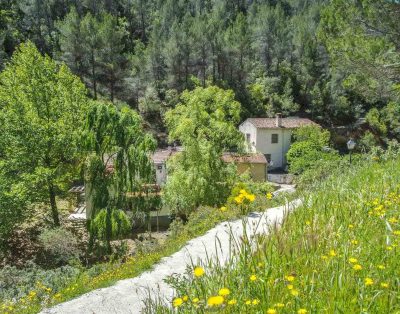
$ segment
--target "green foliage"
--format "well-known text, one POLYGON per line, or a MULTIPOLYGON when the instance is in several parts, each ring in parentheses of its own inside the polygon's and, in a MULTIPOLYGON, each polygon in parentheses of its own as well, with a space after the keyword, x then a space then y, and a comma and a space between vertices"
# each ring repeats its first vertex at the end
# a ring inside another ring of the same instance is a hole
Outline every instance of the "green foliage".
POLYGON ((169 130, 169 141, 178 141, 184 146, 184 151, 176 155, 168 164, 169 177, 165 189, 164 201, 170 209, 180 214, 187 214, 200 205, 218 205, 225 199, 233 181, 235 172, 230 165, 225 164, 221 158, 224 151, 240 147, 242 142, 242 136, 236 128, 240 113, 240 104, 234 100, 233 91, 227 91, 214 86, 205 88, 198 87, 192 91, 186 91, 181 94, 181 102, 173 109, 166 113, 166 123, 169 130))
MULTIPOLYGON (((19 201, 42 202, 50 206, 54 223, 59 224, 58 212, 55 199, 75 177, 82 155, 78 148, 78 144, 83 125, 85 112, 88 102, 85 88, 78 77, 74 76, 65 65, 59 65, 47 56, 42 56, 32 43, 21 44, 6 68, 0 75, 0 131, 2 135, 0 142, 0 176, 5 183, 2 197, 16 196, 16 206, 19 201)), ((15 208, 16 213, 22 208, 15 208)))
POLYGON ((65 264, 72 261, 79 260, 79 258, 83 252, 79 247, 78 242, 74 234, 67 230, 62 228, 56 228, 54 229, 47 229, 41 232, 39 239, 40 244, 42 245, 46 255, 46 260, 51 264, 65 264))
POLYGON ((120 239, 125 236, 130 232, 131 228, 131 222, 125 212, 121 210, 111 209, 101 209, 94 219, 91 224, 91 232, 93 232, 98 239, 105 240, 115 240, 120 239), (111 227, 108 231, 107 227, 109 223, 111 227))
POLYGON ((287 154, 287 160, 289 164, 289 169, 291 173, 300 174, 309 169, 314 167, 318 161, 322 162, 337 161, 339 158, 338 154, 329 147, 330 134, 328 130, 324 130, 317 126, 306 126, 298 129, 294 132, 293 137, 297 140, 291 146, 287 154))
POLYGON ((95 227, 91 229, 91 246, 95 236, 99 236, 106 241, 108 249, 110 249, 109 243, 114 235, 115 228, 121 220, 122 226, 121 232, 126 229, 124 220, 119 211, 113 211, 113 208, 140 211, 146 211, 150 209, 143 207, 148 203, 137 202, 135 208, 131 208, 127 195, 133 193, 141 193, 144 185, 153 181, 154 173, 150 155, 155 149, 156 144, 153 138, 142 130, 142 120, 138 113, 126 107, 119 110, 113 104, 103 103, 93 103, 87 118, 86 131, 84 135, 84 144, 89 154, 87 160, 86 169, 87 191, 89 198, 88 214, 95 223, 95 227), (97 218, 103 209, 103 212, 97 220, 97 218))
MULTIPOLYGON (((393 160, 383 163, 378 163, 364 160, 353 167, 337 168, 332 176, 316 185, 311 193, 309 189, 302 193, 303 204, 290 214, 279 228, 270 228, 268 235, 245 234, 236 251, 223 267, 223 261, 217 259, 203 265, 205 272, 201 277, 194 277, 192 266, 184 276, 175 276, 167 281, 176 291, 175 297, 187 296, 189 301, 182 303, 178 309, 179 313, 194 313, 211 311, 217 313, 292 313, 313 313, 342 311, 352 313, 362 312, 367 308, 372 313, 391 313, 399 310, 397 299, 398 284, 396 275, 399 264, 398 256, 399 226, 400 194, 399 196, 400 176, 399 160, 393 160), (224 294, 227 288, 229 293, 222 296, 222 305, 207 306, 210 297, 224 294), (199 302, 191 302, 197 297, 199 302)), ((175 313, 177 309, 171 307, 171 300, 156 303, 148 299, 147 313, 175 313)))

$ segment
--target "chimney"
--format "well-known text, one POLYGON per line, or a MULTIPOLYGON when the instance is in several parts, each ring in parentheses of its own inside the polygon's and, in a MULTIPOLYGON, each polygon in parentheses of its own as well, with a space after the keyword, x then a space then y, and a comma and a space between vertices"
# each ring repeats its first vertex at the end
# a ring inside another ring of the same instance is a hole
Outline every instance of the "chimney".
POLYGON ((276 127, 281 127, 282 125, 282 115, 281 113, 277 113, 276 116, 276 127))

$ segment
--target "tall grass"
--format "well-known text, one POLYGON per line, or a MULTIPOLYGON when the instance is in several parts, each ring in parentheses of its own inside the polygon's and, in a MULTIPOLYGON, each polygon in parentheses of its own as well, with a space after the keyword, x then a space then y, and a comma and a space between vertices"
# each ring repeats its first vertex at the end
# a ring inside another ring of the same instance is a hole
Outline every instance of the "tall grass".
POLYGON ((176 298, 169 304, 156 303, 148 300, 148 313, 206 313, 210 312, 233 313, 375 313, 400 313, 400 261, 399 257, 400 229, 400 160, 384 162, 368 162, 345 169, 337 169, 330 178, 320 183, 313 193, 303 193, 303 205, 289 215, 280 228, 272 229, 269 236, 260 236, 256 238, 256 249, 251 249, 251 239, 243 240, 239 253, 224 267, 218 266, 218 262, 205 268, 205 274, 198 277, 191 273, 186 277, 176 278, 170 282, 176 289, 176 298))

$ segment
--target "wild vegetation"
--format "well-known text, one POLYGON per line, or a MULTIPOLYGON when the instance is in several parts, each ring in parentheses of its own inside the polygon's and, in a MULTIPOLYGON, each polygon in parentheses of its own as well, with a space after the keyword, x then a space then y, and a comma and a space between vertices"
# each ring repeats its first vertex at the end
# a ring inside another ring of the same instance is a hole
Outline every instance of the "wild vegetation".
MULTIPOLYGON (((176 280, 178 295, 174 303, 181 312, 220 310, 231 312, 266 310, 269 314, 281 311, 316 312, 343 311, 346 303, 353 312, 389 312, 399 310, 394 296, 399 290, 395 278, 399 189, 396 165, 400 133, 400 52, 399 33, 400 5, 398 1, 378 0, 237 0, 115 0, 5 0, 0 2, 0 264, 0 310, 9 313, 30 313, 124 278, 135 276, 220 221, 245 215, 250 211, 263 210, 280 202, 272 196, 273 188, 267 183, 252 182, 246 174, 238 176, 234 165, 225 164, 220 158, 225 151, 243 152, 242 137, 236 128, 246 117, 299 116, 310 118, 321 126, 300 128, 294 133, 292 146, 287 156, 289 172, 295 175, 299 190, 306 194, 304 205, 268 238, 257 238, 258 248, 254 253, 243 247, 242 254, 225 269, 209 268, 198 278, 176 280), (135 243, 135 252, 127 248, 140 217, 150 225, 151 214, 162 209, 168 210, 174 219, 168 231, 169 237, 162 245, 153 239, 135 243), (153 151, 168 144, 185 146, 168 163, 169 177, 162 191, 154 187, 155 173, 151 160, 153 151), (71 226, 66 218, 78 203, 67 191, 75 184, 85 184, 91 211, 86 225, 71 226), (357 142, 351 169, 345 143, 351 136, 357 142), (333 285, 334 295, 326 289, 333 285)), ((165 307, 153 305, 156 312, 171 311, 165 307)))
POLYGON ((237 252, 226 267, 221 267, 217 260, 215 264, 194 265, 186 277, 174 277, 168 281, 176 290, 176 296, 168 306, 153 302, 147 309, 147 313, 206 313, 210 312, 233 313, 332 313, 345 311, 351 313, 394 313, 400 309, 398 297, 400 287, 397 272, 399 266, 398 255, 400 236, 399 224, 400 214, 400 179, 399 162, 398 158, 387 161, 375 160, 363 160, 349 167, 333 170, 333 175, 316 186, 314 192, 301 194, 304 204, 287 217, 280 228, 271 228, 269 236, 250 237, 238 244, 237 252))

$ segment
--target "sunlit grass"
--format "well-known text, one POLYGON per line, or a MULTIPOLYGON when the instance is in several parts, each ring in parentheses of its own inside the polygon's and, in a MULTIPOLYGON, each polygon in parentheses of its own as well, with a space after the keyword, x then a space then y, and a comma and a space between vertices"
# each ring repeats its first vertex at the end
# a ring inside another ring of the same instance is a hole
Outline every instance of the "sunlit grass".
POLYGON ((206 313, 210 312, 235 313, 394 313, 400 310, 400 264, 399 255, 400 233, 400 161, 391 161, 386 163, 369 162, 363 165, 355 165, 350 169, 340 169, 329 179, 321 183, 313 193, 303 193, 304 205, 289 215, 280 229, 272 229, 270 236, 256 237, 256 250, 250 249, 250 238, 242 244, 240 253, 224 268, 214 265, 205 265, 205 275, 196 277, 189 273, 189 278, 176 278, 171 281, 177 290, 176 297, 184 301, 180 304, 162 304, 148 303, 148 313, 206 313))

